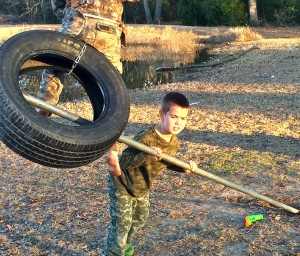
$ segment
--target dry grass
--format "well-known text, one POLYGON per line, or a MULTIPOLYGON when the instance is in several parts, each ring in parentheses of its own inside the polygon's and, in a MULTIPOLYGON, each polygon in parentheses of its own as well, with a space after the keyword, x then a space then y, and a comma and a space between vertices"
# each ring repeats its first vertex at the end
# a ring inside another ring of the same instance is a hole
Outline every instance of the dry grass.
MULTIPOLYGON (((128 61, 139 61, 148 62, 159 61, 167 63, 184 64, 189 63, 193 61, 200 46, 197 42, 198 35, 191 31, 182 31, 168 27, 166 28, 158 28, 143 26, 126 26, 126 35, 127 47, 123 49, 122 55, 122 59, 128 61)), ((57 30, 60 26, 51 26, 47 25, 43 26, 29 26, 26 25, 22 26, 0 27, 0 43, 2 43, 11 36, 24 31, 36 29, 44 29, 57 30)))
POLYGON ((259 34, 253 31, 248 27, 237 27, 235 28, 231 28, 229 31, 229 33, 236 34, 237 39, 235 40, 238 42, 256 41, 262 39, 262 36, 259 34))
POLYGON ((179 52, 183 51, 184 52, 190 52, 193 48, 197 46, 196 42, 198 35, 191 31, 180 31, 176 29, 170 27, 162 28, 158 28, 146 26, 138 27, 132 26, 128 26, 126 31, 127 37, 127 43, 131 45, 137 46, 142 45, 148 45, 159 46, 169 51, 179 52))
POLYGON ((201 42, 209 44, 221 44, 235 42, 240 42, 257 41, 263 38, 262 37, 259 33, 258 33, 254 31, 249 27, 236 27, 232 28, 229 28, 227 32, 221 33, 217 28, 212 35, 202 39, 201 42))
POLYGON ((195 58, 197 50, 199 49, 199 45, 197 42, 198 35, 191 31, 182 31, 168 27, 166 28, 159 28, 143 26, 144 27, 128 26, 127 29, 127 46, 123 52, 123 59, 130 61, 141 61, 148 62, 159 61, 167 63, 184 64, 192 62, 195 58))
POLYGON ((2 43, 9 38, 19 33, 30 30, 41 29, 54 30, 58 30, 59 26, 57 25, 12 25, 8 26, 0 26, 0 44, 2 43))

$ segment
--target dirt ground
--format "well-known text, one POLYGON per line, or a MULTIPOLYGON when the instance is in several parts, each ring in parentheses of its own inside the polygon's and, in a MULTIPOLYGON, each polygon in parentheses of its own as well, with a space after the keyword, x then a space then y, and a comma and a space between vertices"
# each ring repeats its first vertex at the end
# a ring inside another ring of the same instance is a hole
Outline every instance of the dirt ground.
MULTIPOLYGON (((129 91, 131 102, 131 114, 125 134, 131 137, 138 131, 158 121, 158 108, 163 95, 168 91, 177 90, 186 94, 192 104, 191 111, 186 130, 180 135, 182 146, 177 157, 186 161, 192 159, 198 163, 199 167, 214 174, 300 210, 300 45, 299 28, 268 29, 256 28, 263 37, 260 41, 214 45, 211 49, 215 61, 249 48, 255 45, 256 49, 238 59, 213 68, 193 69, 179 76, 176 82, 145 89, 129 91)), ((155 183, 151 195, 151 207, 149 219, 146 225, 136 236, 134 243, 136 256, 211 255, 234 255, 238 256, 257 255, 300 255, 300 221, 299 216, 195 174, 183 175, 166 170, 155 183), (261 212, 265 218, 247 229, 244 224, 244 216, 261 212)), ((0 165, 0 255, 99 255, 105 243, 109 220, 105 162, 104 157, 89 165, 74 169, 55 169, 41 166, 20 157, 0 143, 1 160, 0 165)), ((199 35, 207 36, 219 29, 196 28, 199 35)))

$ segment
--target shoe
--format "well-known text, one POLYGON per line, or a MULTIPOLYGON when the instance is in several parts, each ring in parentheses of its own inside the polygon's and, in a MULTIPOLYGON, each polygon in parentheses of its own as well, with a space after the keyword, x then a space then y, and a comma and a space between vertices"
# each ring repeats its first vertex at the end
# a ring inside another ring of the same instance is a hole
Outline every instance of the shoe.
POLYGON ((133 256, 134 254, 134 248, 132 244, 126 244, 125 249, 125 256, 133 256))

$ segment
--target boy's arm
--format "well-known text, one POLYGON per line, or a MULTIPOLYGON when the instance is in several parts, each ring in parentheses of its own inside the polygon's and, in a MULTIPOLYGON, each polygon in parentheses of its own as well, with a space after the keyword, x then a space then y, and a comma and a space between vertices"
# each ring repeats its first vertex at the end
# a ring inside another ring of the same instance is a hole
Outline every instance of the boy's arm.
POLYGON ((114 144, 112 148, 107 152, 107 166, 108 172, 117 177, 121 175, 121 169, 119 164, 118 155, 118 145, 116 144, 114 144))
POLYGON ((132 154, 128 152, 121 154, 120 160, 123 169, 124 167, 125 169, 130 167, 135 168, 147 165, 157 161, 159 161, 156 157, 143 152, 138 153, 136 154, 134 153, 132 154))
MULTIPOLYGON (((121 166, 125 169, 130 167, 134 168, 150 164, 153 162, 159 161, 161 158, 150 155, 144 152, 129 146, 122 153, 119 160, 120 160, 121 166)), ((159 154, 162 152, 160 148, 154 147, 150 144, 152 144, 151 136, 149 141, 149 136, 147 136, 148 130, 145 131, 142 131, 135 136, 134 140, 139 142, 147 146, 154 148, 157 152, 159 154)))
POLYGON ((194 161, 190 160, 189 162, 190 166, 190 169, 184 169, 176 165, 169 163, 166 162, 167 168, 174 171, 178 172, 182 172, 189 173, 192 171, 193 172, 197 170, 198 168, 197 164, 194 161))

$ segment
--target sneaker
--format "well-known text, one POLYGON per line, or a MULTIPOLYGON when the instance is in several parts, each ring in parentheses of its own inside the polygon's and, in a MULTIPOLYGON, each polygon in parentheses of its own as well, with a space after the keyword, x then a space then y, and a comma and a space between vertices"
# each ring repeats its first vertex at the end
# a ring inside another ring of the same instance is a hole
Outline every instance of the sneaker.
POLYGON ((126 244, 125 249, 125 256, 133 256, 134 254, 134 248, 132 244, 126 244))

